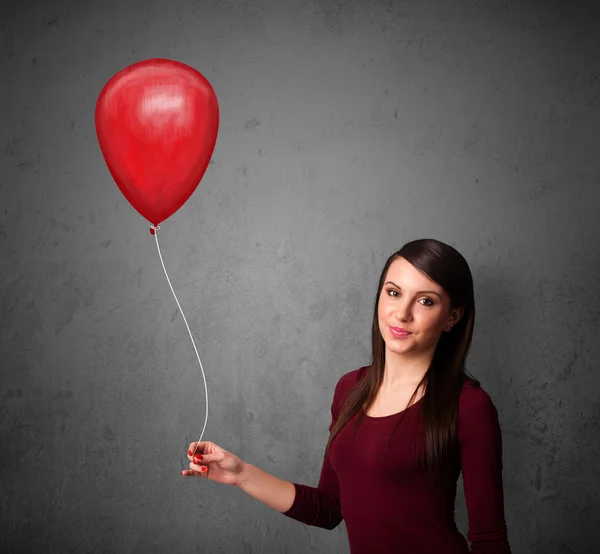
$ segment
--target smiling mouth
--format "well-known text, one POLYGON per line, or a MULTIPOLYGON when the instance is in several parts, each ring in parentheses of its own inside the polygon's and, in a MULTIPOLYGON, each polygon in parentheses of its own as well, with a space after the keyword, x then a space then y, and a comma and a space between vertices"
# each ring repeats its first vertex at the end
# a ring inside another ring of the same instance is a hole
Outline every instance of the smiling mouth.
POLYGON ((403 337, 411 335, 412 333, 404 329, 388 326, 391 334, 396 337, 403 337))

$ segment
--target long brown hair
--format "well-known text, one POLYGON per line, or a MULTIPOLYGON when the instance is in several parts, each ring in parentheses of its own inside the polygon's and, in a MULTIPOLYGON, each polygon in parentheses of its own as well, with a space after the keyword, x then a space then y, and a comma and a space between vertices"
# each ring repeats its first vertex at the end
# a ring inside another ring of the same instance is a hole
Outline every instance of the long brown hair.
MULTIPOLYGON (((458 400, 464 380, 469 379, 478 387, 479 382, 467 374, 465 364, 472 338, 475 318, 473 281, 468 263, 456 249, 435 239, 420 239, 408 243, 388 258, 381 274, 375 301, 372 329, 372 359, 363 377, 350 391, 330 434, 324 454, 327 458, 335 435, 359 412, 353 434, 372 405, 383 380, 385 364, 385 344, 379 328, 378 305, 381 292, 390 265, 400 256, 443 288, 450 298, 452 310, 459 307, 465 308, 462 316, 450 331, 442 333, 436 347, 431 364, 408 402, 410 407, 419 389, 423 386, 422 413, 425 436, 425 453, 423 457, 431 471, 442 464, 448 455, 455 451, 457 435, 458 400)), ((394 434, 405 414, 406 410, 394 430, 394 434)))

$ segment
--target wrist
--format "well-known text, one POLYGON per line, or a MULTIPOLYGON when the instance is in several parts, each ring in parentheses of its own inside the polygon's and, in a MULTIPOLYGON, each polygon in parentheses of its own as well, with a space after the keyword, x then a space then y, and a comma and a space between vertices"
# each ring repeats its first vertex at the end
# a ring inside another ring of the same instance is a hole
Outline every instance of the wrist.
POLYGON ((242 461, 241 465, 241 469, 236 478, 236 486, 244 491, 250 476, 252 468, 252 465, 243 461, 242 461))

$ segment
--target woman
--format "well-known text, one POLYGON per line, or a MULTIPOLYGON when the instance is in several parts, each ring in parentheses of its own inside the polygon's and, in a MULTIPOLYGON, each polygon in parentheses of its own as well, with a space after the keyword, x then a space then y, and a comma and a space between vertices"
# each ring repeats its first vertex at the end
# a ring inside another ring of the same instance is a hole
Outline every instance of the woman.
POLYGON ((245 492, 283 514, 305 524, 333 530, 344 518, 352 554, 400 553, 415 554, 468 554, 468 538, 473 552, 510 554, 504 511, 502 472, 502 440, 496 407, 477 380, 466 375, 465 362, 472 338, 475 313, 472 275, 466 261, 453 247, 429 238, 407 243, 387 260, 379 282, 373 319, 371 364, 343 375, 337 384, 331 409, 332 421, 318 488, 281 480, 242 460, 211 442, 191 443, 189 452, 190 468, 181 473, 187 476, 203 476, 221 483, 236 485, 245 492), (462 470, 469 525, 467 540, 458 530, 453 517, 457 479, 462 470))

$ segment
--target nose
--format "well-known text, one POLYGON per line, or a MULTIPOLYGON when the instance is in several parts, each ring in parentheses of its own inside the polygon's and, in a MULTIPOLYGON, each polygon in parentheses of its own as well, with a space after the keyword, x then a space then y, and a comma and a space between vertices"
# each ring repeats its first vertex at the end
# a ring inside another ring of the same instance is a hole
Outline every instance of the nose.
POLYGON ((410 321, 412 318, 412 303, 410 299, 404 299, 396 305, 396 316, 399 321, 410 321))

